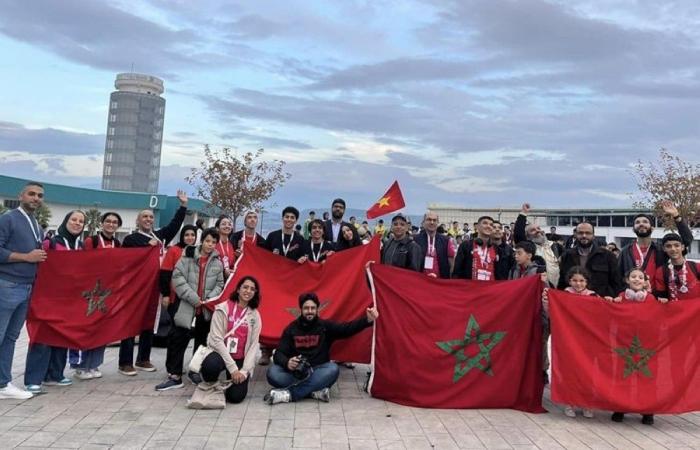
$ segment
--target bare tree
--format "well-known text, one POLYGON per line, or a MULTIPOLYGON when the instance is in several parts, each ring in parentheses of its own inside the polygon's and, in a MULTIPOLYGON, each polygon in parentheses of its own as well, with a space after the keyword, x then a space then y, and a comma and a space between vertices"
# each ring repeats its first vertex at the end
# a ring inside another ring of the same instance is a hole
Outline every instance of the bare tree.
POLYGON ((212 151, 209 146, 205 144, 204 151, 204 157, 199 168, 191 168, 191 175, 184 179, 194 187, 196 196, 207 200, 213 205, 228 213, 234 221, 234 227, 237 220, 247 209, 260 207, 264 201, 271 197, 275 190, 283 185, 292 176, 284 170, 285 162, 278 160, 266 161, 262 159, 264 149, 258 149, 255 153, 249 152, 239 155, 229 148, 224 148, 220 151, 212 151))
MULTIPOLYGON (((700 210, 700 163, 690 163, 671 153, 666 149, 662 148, 659 152, 659 161, 644 162, 640 160, 633 166, 632 173, 636 183, 638 192, 632 197, 636 199, 633 206, 652 210, 659 216, 663 216, 663 209, 661 203, 665 200, 670 200, 676 207, 680 215, 690 224, 697 221, 697 217, 700 210)), ((666 220, 665 226, 670 229, 675 228, 675 223, 671 220, 666 220)))

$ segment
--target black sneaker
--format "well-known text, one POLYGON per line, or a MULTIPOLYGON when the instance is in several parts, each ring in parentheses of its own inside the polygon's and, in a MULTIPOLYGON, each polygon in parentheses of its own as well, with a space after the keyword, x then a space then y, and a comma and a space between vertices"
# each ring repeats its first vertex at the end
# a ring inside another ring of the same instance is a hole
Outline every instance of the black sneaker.
POLYGON ((189 370, 187 375, 189 379, 193 384, 197 385, 201 383, 203 381, 201 376, 199 373, 191 371, 190 372, 189 370))
POLYGON ((183 387, 182 379, 168 378, 166 381, 156 386, 155 389, 157 391, 165 391, 173 389, 178 389, 183 387))
POLYGON ((620 412, 614 412, 611 417, 611 420, 615 422, 622 422, 624 418, 624 413, 620 412))
POLYGON ((653 425, 654 423, 654 416, 651 414, 647 414, 649 415, 642 415, 642 421, 641 419, 642 424, 649 425, 653 425))

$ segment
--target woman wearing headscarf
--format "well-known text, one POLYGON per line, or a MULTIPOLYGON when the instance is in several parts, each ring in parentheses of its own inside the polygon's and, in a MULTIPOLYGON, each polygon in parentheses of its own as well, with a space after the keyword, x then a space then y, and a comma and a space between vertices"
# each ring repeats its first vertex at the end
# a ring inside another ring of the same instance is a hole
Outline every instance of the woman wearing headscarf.
MULTIPOLYGON (((63 375, 67 357, 67 349, 36 343, 30 345, 27 354, 24 381, 27 391, 37 394, 42 393, 42 385, 69 386, 73 381, 63 375)), ((73 210, 68 213, 59 227, 55 236, 48 240, 44 241, 43 246, 45 250, 73 251, 83 249, 83 244, 81 236, 85 226, 85 214, 79 210, 73 210)))

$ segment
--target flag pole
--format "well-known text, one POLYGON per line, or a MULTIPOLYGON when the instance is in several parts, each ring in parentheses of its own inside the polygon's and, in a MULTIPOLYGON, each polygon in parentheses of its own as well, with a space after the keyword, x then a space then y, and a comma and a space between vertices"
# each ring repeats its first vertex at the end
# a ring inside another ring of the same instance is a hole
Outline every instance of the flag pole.
MULTIPOLYGON (((372 339, 371 349, 370 370, 370 377, 368 381, 367 388, 367 392, 371 395, 371 391, 375 370, 374 371, 375 356, 376 334, 376 319, 373 324, 372 339)), ((370 287, 373 302, 373 306, 379 311, 377 302, 376 291, 374 283, 373 277, 370 266, 376 263, 375 261, 369 261, 365 267, 368 280, 370 287)))

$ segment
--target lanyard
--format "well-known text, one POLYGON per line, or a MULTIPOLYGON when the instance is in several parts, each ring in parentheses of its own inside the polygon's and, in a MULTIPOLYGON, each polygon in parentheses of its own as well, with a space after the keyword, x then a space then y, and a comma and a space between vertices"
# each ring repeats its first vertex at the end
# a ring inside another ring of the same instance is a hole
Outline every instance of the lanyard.
POLYGON ((101 246, 101 248, 114 248, 115 246, 114 240, 110 241, 111 245, 109 246, 106 245, 104 240, 101 234, 98 234, 98 236, 101 246))
POLYGON ((36 243, 41 243, 40 234, 38 229, 38 225, 37 223, 37 228, 35 228, 34 223, 26 212, 20 207, 18 207, 19 212, 23 215, 28 222, 32 231, 32 233, 35 239, 36 243))
POLYGON ((477 245, 476 244, 475 249, 475 250, 477 254, 479 257, 481 264, 481 266, 485 268, 488 264, 490 261, 489 249, 488 245, 486 245, 482 248, 481 246, 477 245))
POLYGON ((286 245, 284 244, 284 240, 286 235, 282 231, 282 248, 284 256, 287 256, 287 254, 289 250, 294 239, 294 234, 290 235, 290 239, 288 244, 286 245))
POLYGON ((64 236, 63 238, 62 238, 67 249, 71 250, 78 250, 79 248, 80 239, 79 238, 75 240, 75 245, 73 249, 71 249, 70 245, 68 241, 64 236))
POLYGON ((314 251, 314 244, 313 242, 309 243, 311 244, 311 250, 312 258, 314 262, 318 262, 321 256, 324 242, 322 241, 319 248, 318 254, 317 255, 314 251))
POLYGON ((217 250, 219 250, 219 254, 227 261, 231 260, 230 259, 230 241, 225 242, 227 243, 219 242, 217 245, 217 250))
POLYGON ((431 237, 428 233, 427 238, 428 251, 427 252, 428 256, 434 256, 435 254, 435 241, 436 237, 434 235, 431 243, 431 237))
POLYGON ((635 259, 636 267, 642 268, 646 259, 648 253, 651 247, 652 246, 647 247, 645 252, 642 252, 641 248, 637 242, 635 242, 635 259), (636 259, 638 255, 639 259, 636 259))
POLYGON ((246 318, 247 307, 242 310, 241 315, 238 319, 235 319, 238 309, 236 304, 234 304, 234 309, 232 315, 228 316, 229 322, 233 320, 233 324, 231 330, 227 332, 225 338, 228 337, 233 336, 237 329, 245 322, 246 318))
POLYGON ((164 251, 164 242, 155 235, 152 231, 149 233, 144 232, 140 230, 139 229, 138 233, 155 240, 160 244, 160 252, 161 256, 163 255, 164 251))

